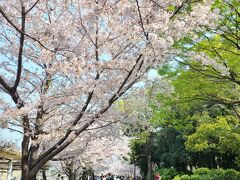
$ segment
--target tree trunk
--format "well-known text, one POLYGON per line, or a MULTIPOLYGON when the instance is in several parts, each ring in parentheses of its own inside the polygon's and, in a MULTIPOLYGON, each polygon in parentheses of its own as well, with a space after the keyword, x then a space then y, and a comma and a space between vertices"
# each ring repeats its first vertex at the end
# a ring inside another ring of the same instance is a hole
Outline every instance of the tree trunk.
POLYGON ((68 175, 69 180, 76 180, 76 179, 75 175, 76 177, 74 170, 70 173, 69 172, 69 177, 68 175))
POLYGON ((22 117, 22 123, 24 128, 23 128, 24 130, 24 134, 22 142, 22 149, 21 166, 21 174, 22 180, 31 180, 29 176, 29 166, 30 166, 28 161, 29 159, 29 147, 30 139, 29 122, 28 118, 26 115, 22 117))
POLYGON ((147 160, 147 165, 148 169, 147 176, 147 180, 151 180, 152 168, 151 151, 152 151, 151 146, 152 138, 152 134, 151 132, 147 143, 147 155, 146 153, 147 157, 146 156, 147 160))
POLYGON ((30 176, 29 174, 25 174, 21 176, 21 180, 37 180, 36 175, 32 175, 30 176))
POLYGON ((69 176, 69 180, 76 180, 74 173, 73 175, 69 176))
POLYGON ((42 172, 42 176, 43 180, 47 180, 46 173, 46 167, 43 167, 42 172))
POLYGON ((147 163, 148 169, 147 176, 147 180, 151 180, 151 175, 152 167, 151 158, 151 154, 148 154, 147 157, 147 163))
POLYGON ((138 179, 136 177, 136 163, 134 161, 134 180, 138 179))
POLYGON ((87 169, 84 168, 82 176, 82 180, 87 180, 88 178, 88 174, 87 169))

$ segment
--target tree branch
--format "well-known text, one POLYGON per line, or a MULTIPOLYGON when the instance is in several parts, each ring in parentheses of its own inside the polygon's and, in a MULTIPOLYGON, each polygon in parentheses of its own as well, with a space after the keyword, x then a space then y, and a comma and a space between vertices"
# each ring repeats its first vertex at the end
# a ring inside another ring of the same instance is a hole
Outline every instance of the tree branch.
MULTIPOLYGON (((2 9, 0 6, 0 14, 2 14, 2 15, 13 28, 20 33, 31 39, 35 41, 41 46, 45 49, 52 52, 55 52, 55 50, 52 50, 48 48, 43 44, 42 43, 41 41, 31 36, 30 35, 23 32, 13 23, 2 9)), ((26 16, 26 13, 25 14, 26 16)))
MULTIPOLYGON (((142 56, 142 54, 140 54, 136 61, 135 65, 133 66, 131 70, 123 81, 120 86, 116 92, 108 101, 108 105, 97 113, 95 115, 90 121, 86 123, 80 128, 76 131, 73 131, 73 127, 77 126, 76 125, 83 115, 83 114, 87 108, 93 95, 94 91, 90 92, 87 100, 81 111, 75 119, 72 124, 72 125, 67 131, 64 137, 59 140, 56 144, 46 151, 41 155, 39 157, 34 163, 32 169, 31 167, 31 172, 34 173, 41 167, 49 160, 66 148, 69 145, 84 131, 95 122, 95 120, 99 118, 103 113, 105 113, 118 98, 119 97, 124 94, 124 92, 129 89, 134 83, 135 82, 130 83, 128 87, 125 90, 125 91, 120 93, 120 92, 131 76, 133 72, 137 66, 142 56)), ((94 79, 98 79, 100 75, 97 74, 97 77, 94 79)))
POLYGON ((144 26, 142 17, 140 9, 140 6, 138 0, 135 0, 137 5, 137 10, 139 15, 141 28, 142 28, 144 35, 147 41, 149 41, 148 33, 146 32, 144 26))
POLYGON ((24 40, 25 24, 25 19, 26 15, 25 12, 25 8, 26 7, 22 6, 22 23, 20 39, 19 51, 18 56, 18 66, 16 78, 15 82, 12 88, 12 91, 15 92, 16 92, 17 87, 20 81, 22 69, 22 60, 23 52, 24 40))
POLYGON ((29 8, 26 12, 27 15, 37 4, 40 0, 38 0, 32 5, 33 6, 29 8))

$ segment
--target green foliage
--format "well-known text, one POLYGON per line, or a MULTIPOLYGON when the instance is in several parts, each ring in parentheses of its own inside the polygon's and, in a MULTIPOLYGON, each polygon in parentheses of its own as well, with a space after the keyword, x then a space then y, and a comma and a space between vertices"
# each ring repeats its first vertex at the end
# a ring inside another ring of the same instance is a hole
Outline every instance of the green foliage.
POLYGON ((194 172, 194 174, 202 176, 205 175, 210 174, 211 170, 207 168, 198 168, 200 169, 196 169, 194 172))
POLYGON ((189 155, 186 151, 184 147, 184 142, 181 136, 177 130, 173 128, 167 128, 167 127, 161 129, 153 135, 152 140, 152 157, 154 162, 161 162, 161 167, 165 167, 169 168, 173 167, 179 171, 185 171, 187 167, 188 161, 188 155, 189 155))
POLYGON ((240 172, 238 172, 232 169, 227 169, 224 173, 219 175, 218 177, 216 176, 212 179, 217 180, 227 180, 225 179, 232 180, 239 180, 240 178, 240 172))
POLYGON ((224 153, 229 152, 239 155, 240 139, 240 134, 235 132, 234 132, 238 123, 238 119, 236 117, 232 116, 218 116, 214 118, 207 117, 207 121, 202 115, 201 117, 199 117, 200 121, 198 126, 196 132, 188 136, 186 144, 186 147, 191 150, 196 151, 200 151, 208 149, 217 149, 220 153, 224 153))
POLYGON ((141 138, 136 138, 131 140, 130 143, 131 152, 129 154, 131 162, 137 164, 140 168, 143 174, 146 175, 147 173, 147 161, 146 156, 148 152, 149 147, 149 143, 146 141, 148 140, 147 136, 144 136, 144 138, 147 138, 147 139, 142 140, 141 138))
MULTIPOLYGON (((220 0, 214 2, 213 9, 218 8, 221 13, 222 17, 215 31, 210 31, 196 34, 200 37, 194 41, 190 36, 175 43, 175 47, 185 52, 193 51, 195 53, 204 54, 205 60, 210 62, 197 61, 183 55, 176 58, 179 63, 178 65, 171 66, 171 64, 165 65, 158 73, 171 81, 175 91, 169 95, 161 94, 157 97, 162 104, 157 113, 154 114, 153 119, 158 120, 162 127, 172 127, 178 131, 186 142, 185 144, 188 151, 198 152, 207 157, 206 164, 199 161, 201 158, 195 159, 197 164, 201 166, 212 167, 216 167, 216 164, 222 167, 239 167, 240 153, 239 149, 240 145, 240 130, 239 126, 240 108, 240 70, 239 38, 240 2, 235 0, 231 0, 226 3, 220 0), (227 68, 229 72, 224 72, 222 69, 217 67, 227 68), (235 163, 232 164, 232 159, 235 159, 235 163), (216 33, 217 30, 222 33, 216 33), (217 161, 215 159, 222 159, 217 161), (215 161, 213 164, 211 161, 215 161)), ((190 159, 196 158, 190 155, 190 159)))
MULTIPOLYGON (((183 52, 174 58, 178 61, 165 65, 157 71, 161 76, 161 80, 166 80, 173 86, 174 92, 167 92, 152 93, 155 89, 151 90, 151 94, 157 94, 157 97, 151 96, 151 110, 152 114, 149 118, 150 122, 159 127, 152 137, 151 141, 149 141, 149 136, 144 136, 143 141, 137 140, 134 148, 140 145, 144 147, 151 145, 153 162, 157 163, 161 168, 166 167, 168 168, 173 167, 178 171, 186 171, 187 167, 201 167, 216 168, 218 167, 240 169, 240 128, 239 124, 240 120, 240 59, 239 48, 240 1, 234 0, 225 1, 217 0, 213 2, 213 9, 218 8, 222 16, 219 20, 217 27, 213 30, 207 29, 203 32, 195 32, 198 37, 196 40, 190 36, 175 42, 174 47, 183 52), (186 56, 185 52, 191 52, 198 54, 204 55, 205 61, 196 61, 194 56, 186 56), (159 104, 153 104, 156 100, 159 104)), ((176 176, 174 180, 191 179, 201 180, 216 179, 233 179, 234 174, 238 177, 236 171, 226 171, 222 169, 213 170, 205 169, 197 169, 193 175, 176 176)), ((169 5, 168 10, 174 12, 177 8, 169 5)), ((144 162, 143 156, 140 163, 144 162)))
POLYGON ((177 171, 173 168, 159 168, 161 169, 157 169, 155 172, 155 173, 159 172, 161 176, 161 180, 168 180, 172 179, 178 174, 177 171))
MULTIPOLYGON (((199 175, 190 175, 192 176, 187 175, 183 175, 177 178, 177 179, 182 180, 209 180, 208 177, 204 176, 202 177, 199 175)), ((176 179, 175 177, 174 180, 176 180, 176 179)))
POLYGON ((178 75, 178 69, 177 71, 175 67, 172 67, 177 65, 176 63, 174 64, 166 64, 161 67, 162 68, 158 70, 158 74, 162 76, 172 77, 176 77, 177 73, 178 75))
POLYGON ((170 5, 165 9, 168 11, 174 12, 176 9, 176 7, 172 5, 170 5))
POLYGON ((220 169, 213 169, 203 168, 199 168, 194 171, 192 175, 179 175, 175 176, 173 180, 239 180, 240 178, 240 172, 236 171, 232 169, 226 169, 228 170, 220 169))

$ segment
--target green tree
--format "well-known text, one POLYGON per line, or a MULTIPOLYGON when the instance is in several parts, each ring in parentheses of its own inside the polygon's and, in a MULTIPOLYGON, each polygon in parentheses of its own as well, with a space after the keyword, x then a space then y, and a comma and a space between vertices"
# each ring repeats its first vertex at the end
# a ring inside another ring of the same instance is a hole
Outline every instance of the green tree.
MULTIPOLYGON (((236 164, 238 160, 239 154, 238 150, 240 139, 239 140, 240 96, 240 61, 239 44, 240 40, 239 25, 240 5, 239 1, 233 0, 226 1, 216 0, 213 5, 213 9, 218 7, 219 13, 223 16, 219 19, 218 24, 214 30, 206 29, 202 32, 196 31, 198 38, 188 37, 181 40, 175 43, 175 47, 181 50, 180 54, 174 57, 175 61, 162 67, 159 72, 163 79, 171 82, 174 88, 174 92, 165 93, 159 92, 155 98, 159 103, 151 106, 153 113, 149 121, 154 122, 157 132, 153 133, 151 144, 153 161, 164 167, 174 167, 179 170, 183 170, 188 166, 217 168, 217 166, 227 168, 237 168, 236 164), (175 163, 178 160, 179 164, 175 163), (180 166, 185 167, 180 169, 180 166)), ((140 148, 138 143, 135 143, 134 149, 140 148)), ((144 147, 144 143, 141 143, 141 147, 144 147)))
POLYGON ((210 117, 208 114, 203 114, 202 116, 198 116, 199 120, 199 124, 195 133, 192 134, 187 137, 186 145, 187 149, 192 150, 197 152, 204 151, 216 151, 221 154, 217 160, 220 166, 226 168, 234 168, 235 164, 233 160, 236 155, 236 161, 239 161, 240 155, 239 149, 240 145, 240 133, 238 126, 239 120, 234 116, 218 116, 215 118, 210 117))

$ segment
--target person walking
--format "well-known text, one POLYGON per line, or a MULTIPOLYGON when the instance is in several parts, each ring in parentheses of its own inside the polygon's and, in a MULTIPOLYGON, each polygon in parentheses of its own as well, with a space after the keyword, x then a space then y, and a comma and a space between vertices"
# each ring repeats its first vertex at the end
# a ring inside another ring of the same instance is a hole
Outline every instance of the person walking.
POLYGON ((156 173, 154 176, 154 180, 161 180, 161 178, 160 173, 156 173))
POLYGON ((61 180, 61 174, 58 174, 57 178, 55 179, 57 180, 61 180))

